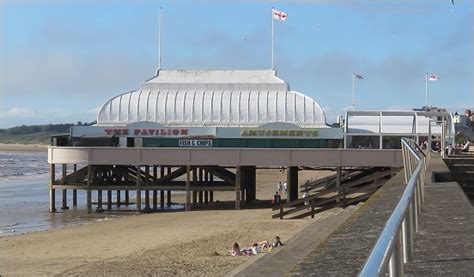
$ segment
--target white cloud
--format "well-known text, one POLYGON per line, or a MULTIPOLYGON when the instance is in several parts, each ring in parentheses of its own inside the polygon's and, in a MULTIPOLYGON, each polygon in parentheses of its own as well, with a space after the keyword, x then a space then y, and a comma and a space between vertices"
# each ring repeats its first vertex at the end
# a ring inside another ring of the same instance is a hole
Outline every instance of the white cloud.
POLYGON ((94 107, 96 108, 92 108, 88 110, 87 109, 87 113, 94 114, 94 115, 98 114, 99 111, 101 107, 94 107))
POLYGON ((29 108, 21 107, 14 107, 3 113, 0 113, 0 118, 24 118, 33 117, 38 113, 34 110, 29 108))

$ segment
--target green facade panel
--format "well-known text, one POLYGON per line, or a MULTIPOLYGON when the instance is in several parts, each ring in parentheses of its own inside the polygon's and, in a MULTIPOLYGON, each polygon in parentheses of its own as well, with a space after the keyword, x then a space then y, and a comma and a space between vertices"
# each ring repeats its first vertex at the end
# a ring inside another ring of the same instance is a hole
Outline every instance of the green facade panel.
MULTIPOLYGON (((323 139, 281 139, 259 138, 253 138, 249 139, 245 138, 216 138, 212 140, 212 147, 224 147, 233 148, 231 147, 248 148, 324 148, 328 147, 327 140, 323 139)), ((143 147, 179 147, 179 138, 143 138, 143 147)))

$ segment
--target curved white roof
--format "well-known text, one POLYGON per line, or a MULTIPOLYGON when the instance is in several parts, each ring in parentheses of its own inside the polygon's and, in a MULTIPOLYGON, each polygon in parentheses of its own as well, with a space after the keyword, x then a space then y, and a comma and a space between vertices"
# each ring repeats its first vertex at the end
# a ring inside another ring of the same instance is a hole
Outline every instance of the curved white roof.
POLYGON ((112 98, 103 105, 99 112, 97 121, 99 125, 109 125, 126 124, 142 121, 149 121, 171 126, 223 126, 227 127, 250 126, 254 127, 269 123, 278 122, 292 123, 304 128, 327 127, 324 113, 319 104, 313 99, 300 93, 290 90, 287 83, 275 76, 275 71, 271 70, 159 70, 156 75, 141 85, 141 89, 125 93, 112 98))
POLYGON ((126 124, 134 122, 145 121, 157 122, 165 125, 186 126, 256 126, 273 122, 281 122, 292 123, 301 127, 326 127, 324 112, 315 100, 298 92, 290 91, 218 91, 146 90, 139 90, 122 94, 109 100, 100 109, 97 122, 102 125, 113 124, 126 124))

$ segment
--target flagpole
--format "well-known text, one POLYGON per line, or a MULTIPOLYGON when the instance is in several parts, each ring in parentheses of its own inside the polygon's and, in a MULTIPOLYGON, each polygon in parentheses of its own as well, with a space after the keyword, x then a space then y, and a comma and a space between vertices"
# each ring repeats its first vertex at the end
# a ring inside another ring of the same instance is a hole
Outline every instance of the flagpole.
POLYGON ((159 22, 158 39, 158 69, 161 69, 161 25, 162 9, 160 5, 159 10, 159 22))
POLYGON ((355 109, 355 73, 353 73, 352 80, 352 95, 353 96, 352 99, 353 97, 352 101, 353 99, 352 104, 354 111, 355 109))
POLYGON ((271 49, 271 68, 273 71, 274 67, 274 27, 273 10, 274 9, 272 6, 272 12, 271 16, 272 24, 272 32, 271 30, 272 34, 271 49))
POLYGON ((428 103, 427 105, 428 97, 428 73, 426 73, 425 80, 425 106, 427 110, 428 107, 428 103))

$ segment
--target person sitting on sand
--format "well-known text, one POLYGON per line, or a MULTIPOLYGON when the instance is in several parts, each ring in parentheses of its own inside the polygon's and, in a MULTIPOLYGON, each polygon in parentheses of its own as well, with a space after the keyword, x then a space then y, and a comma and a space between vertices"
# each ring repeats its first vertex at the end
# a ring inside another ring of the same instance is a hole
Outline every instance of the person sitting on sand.
POLYGON ((257 255, 260 254, 260 249, 257 243, 254 243, 251 248, 252 252, 253 255, 257 255))
POLYGON ((275 241, 275 243, 274 241, 272 245, 275 249, 275 247, 279 247, 284 245, 281 241, 279 236, 276 236, 275 241))
POLYGON ((232 256, 241 256, 241 251, 238 243, 236 242, 235 242, 231 251, 230 252, 232 256))
POLYGON ((263 240, 265 241, 262 241, 258 243, 260 246, 261 250, 268 249, 270 251, 271 251, 272 245, 273 244, 270 244, 267 240, 263 240))

